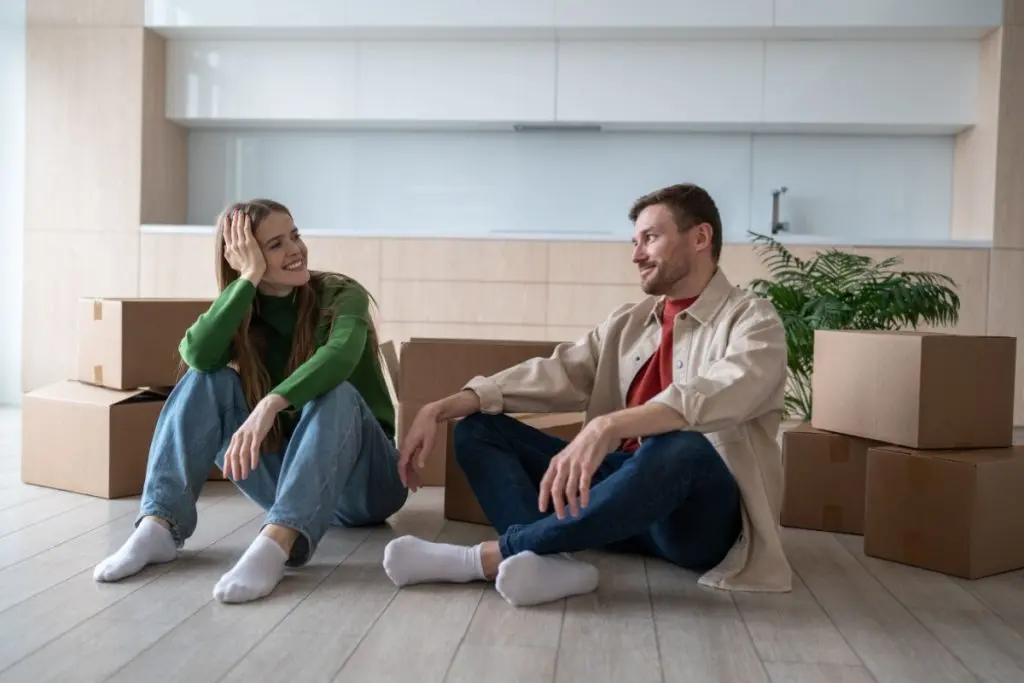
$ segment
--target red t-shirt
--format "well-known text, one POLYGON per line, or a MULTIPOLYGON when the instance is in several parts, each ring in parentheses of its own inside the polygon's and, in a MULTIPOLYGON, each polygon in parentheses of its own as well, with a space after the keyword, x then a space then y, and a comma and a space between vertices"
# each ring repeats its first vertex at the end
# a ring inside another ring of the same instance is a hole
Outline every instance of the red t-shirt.
MULTIPOLYGON (((672 381, 672 365, 673 329, 676 316, 687 309, 698 297, 692 297, 675 301, 665 300, 662 316, 662 330, 660 343, 653 355, 637 373, 627 393, 626 406, 631 407, 643 405, 670 385, 672 381)), ((639 446, 639 439, 632 438, 624 441, 620 448, 621 451, 634 452, 639 446)))

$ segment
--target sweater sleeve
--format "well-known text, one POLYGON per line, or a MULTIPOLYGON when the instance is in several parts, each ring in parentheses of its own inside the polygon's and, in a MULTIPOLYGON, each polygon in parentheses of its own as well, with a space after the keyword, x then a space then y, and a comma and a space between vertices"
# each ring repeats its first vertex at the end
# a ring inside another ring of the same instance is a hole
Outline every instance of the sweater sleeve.
POLYGON ((196 370, 203 372, 211 372, 226 366, 230 360, 230 347, 233 336, 239 328, 254 299, 256 288, 249 280, 240 278, 229 285, 221 293, 206 312, 202 314, 188 330, 179 345, 179 353, 186 364, 196 370))
POLYGON ((325 343, 315 351, 313 355, 271 391, 285 398, 294 409, 299 410, 309 401, 322 395, 348 379, 360 361, 368 340, 370 327, 368 295, 358 286, 348 285, 337 292, 328 306, 332 317, 330 333, 325 343))

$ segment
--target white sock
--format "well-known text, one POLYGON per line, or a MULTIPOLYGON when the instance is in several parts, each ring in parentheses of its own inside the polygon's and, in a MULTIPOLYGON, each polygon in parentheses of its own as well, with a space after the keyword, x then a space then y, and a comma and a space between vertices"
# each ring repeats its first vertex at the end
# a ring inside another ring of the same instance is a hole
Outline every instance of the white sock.
POLYGON ((127 541, 112 555, 100 562, 94 569, 94 580, 102 582, 114 582, 135 574, 149 564, 170 562, 177 557, 177 549, 170 530, 147 516, 139 524, 127 541))
POLYGON ((225 603, 239 603, 255 600, 266 596, 273 590, 283 577, 288 555, 276 541, 261 534, 252 543, 232 569, 223 575, 214 588, 213 595, 219 601, 225 603))
POLYGON ((595 566, 563 555, 538 555, 530 551, 524 551, 502 561, 499 566, 495 589, 513 606, 536 605, 590 592, 596 590, 599 582, 599 572, 595 566))
POLYGON ((429 542, 407 534, 392 541, 385 548, 383 564, 386 574, 399 587, 412 584, 427 582, 440 582, 463 583, 485 579, 482 567, 480 545, 466 546, 429 542))

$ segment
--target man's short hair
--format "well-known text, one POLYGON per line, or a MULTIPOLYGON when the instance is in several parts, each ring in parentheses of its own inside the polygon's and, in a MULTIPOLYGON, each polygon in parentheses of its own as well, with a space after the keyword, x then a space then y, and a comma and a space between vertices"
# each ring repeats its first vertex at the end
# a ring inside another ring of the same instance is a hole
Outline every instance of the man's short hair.
POLYGON ((693 184, 676 184, 656 190, 641 197, 635 201, 629 212, 629 220, 635 223, 638 216, 644 209, 656 205, 664 205, 670 211, 679 230, 685 231, 701 223, 708 223, 712 229, 712 258, 717 263, 721 254, 723 239, 721 218, 717 206, 708 192, 701 187, 693 184))

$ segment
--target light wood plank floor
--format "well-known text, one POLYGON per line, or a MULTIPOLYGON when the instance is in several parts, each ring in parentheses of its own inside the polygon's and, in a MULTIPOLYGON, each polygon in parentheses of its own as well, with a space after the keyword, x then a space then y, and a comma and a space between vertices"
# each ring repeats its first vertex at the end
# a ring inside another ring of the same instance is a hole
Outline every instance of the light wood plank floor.
POLYGON ((270 599, 243 606, 223 606, 211 600, 212 585, 243 551, 260 526, 260 511, 225 483, 210 484, 201 496, 201 526, 178 562, 150 569, 120 584, 98 585, 90 578, 93 566, 128 537, 138 500, 106 501, 19 483, 19 412, 0 408, 0 683, 47 681, 229 682, 430 681, 725 682, 867 683, 1024 682, 1024 571, 976 581, 965 581, 864 557, 859 538, 786 529, 785 543, 798 577, 792 594, 730 594, 697 586, 694 576, 655 560, 590 553, 602 572, 599 592, 538 608, 515 610, 486 585, 416 587, 396 592, 380 568, 384 544, 404 532, 455 542, 471 542, 492 536, 479 527, 443 521, 439 489, 418 493, 387 527, 369 530, 332 530, 309 567, 289 574, 270 599))

